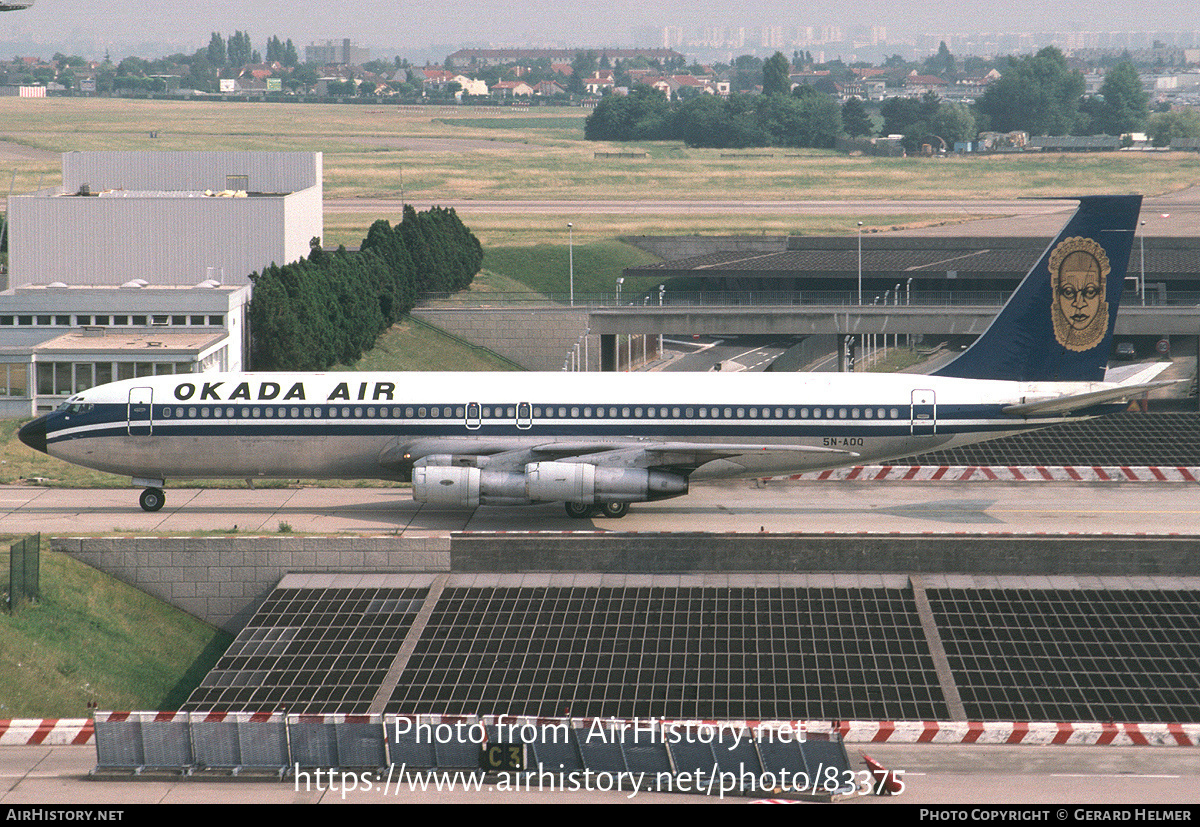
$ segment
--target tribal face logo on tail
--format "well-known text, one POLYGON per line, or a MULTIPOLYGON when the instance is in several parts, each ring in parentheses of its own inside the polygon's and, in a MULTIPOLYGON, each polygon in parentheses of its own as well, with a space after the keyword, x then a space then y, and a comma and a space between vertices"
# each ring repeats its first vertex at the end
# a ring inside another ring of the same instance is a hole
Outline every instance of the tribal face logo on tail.
POLYGON ((1090 238, 1072 237, 1061 241, 1050 255, 1049 268, 1052 279, 1052 293, 1051 312, 1056 341, 1069 350, 1079 352, 1090 350, 1102 342, 1107 332, 1109 317, 1109 308, 1106 298, 1106 281, 1111 269, 1107 254, 1100 244, 1090 238))

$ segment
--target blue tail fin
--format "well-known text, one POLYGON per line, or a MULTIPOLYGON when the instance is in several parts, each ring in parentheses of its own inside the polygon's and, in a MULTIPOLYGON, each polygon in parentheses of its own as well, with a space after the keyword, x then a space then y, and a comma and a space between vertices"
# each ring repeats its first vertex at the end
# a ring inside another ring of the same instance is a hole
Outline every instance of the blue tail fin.
POLYGON ((953 377, 1025 381, 1103 381, 1142 197, 1138 196, 1082 196, 1076 212, 1014 292, 987 330, 964 352, 933 375, 953 377))

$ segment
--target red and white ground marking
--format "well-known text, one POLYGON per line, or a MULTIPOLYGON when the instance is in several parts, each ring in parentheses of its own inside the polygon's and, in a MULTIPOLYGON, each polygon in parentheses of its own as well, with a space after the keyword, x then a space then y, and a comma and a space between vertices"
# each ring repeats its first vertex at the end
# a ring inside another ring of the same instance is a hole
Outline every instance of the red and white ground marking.
POLYGON ((94 743, 94 728, 92 719, 22 719, 0 720, 0 746, 45 745, 88 745, 94 743))
MULTIPOLYGON (((816 736, 839 733, 846 744, 897 743, 1160 746, 1200 746, 1200 724, 1057 722, 833 721, 672 721, 656 719, 652 723, 669 731, 683 731, 703 727, 719 728, 724 733, 769 731, 816 736)), ((41 745, 89 745, 94 743, 94 725, 91 719, 47 719, 0 719, 0 746, 41 745)), ((514 723, 540 726, 565 721, 571 726, 584 729, 593 723, 592 719, 517 718, 446 715, 393 716, 306 715, 286 717, 307 723, 380 722, 393 726, 396 717, 434 725, 514 723)), ((95 719, 103 723, 131 720, 163 722, 189 721, 189 713, 169 712, 98 712, 95 719)), ((280 713, 190 713, 190 721, 264 721, 278 718, 280 713)), ((648 721, 597 719, 607 727, 645 727, 648 721)))
POLYGON ((872 466, 868 465, 809 472, 782 477, 766 478, 778 480, 823 481, 935 481, 960 482, 975 480, 992 481, 1039 482, 1045 481, 1088 482, 1200 482, 1200 467, 1190 466, 952 466, 942 465, 872 466))
POLYGON ((969 722, 899 721, 869 722, 840 722, 837 727, 846 743, 916 743, 983 744, 1158 746, 1197 746, 1200 742, 1200 724, 1096 723, 1088 722, 969 722))

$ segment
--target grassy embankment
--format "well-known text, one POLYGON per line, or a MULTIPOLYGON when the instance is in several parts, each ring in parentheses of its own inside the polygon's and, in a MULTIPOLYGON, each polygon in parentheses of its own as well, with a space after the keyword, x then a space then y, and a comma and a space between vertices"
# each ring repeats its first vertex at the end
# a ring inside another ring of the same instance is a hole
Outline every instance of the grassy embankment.
MULTIPOLYGON (((21 606, 15 615, 0 613, 0 718, 87 717, 89 701, 109 710, 177 709, 230 643, 233 637, 63 554, 48 552, 43 540, 40 601, 21 606)), ((0 559, 7 575, 8 547, 15 538, 0 535, 0 559)))

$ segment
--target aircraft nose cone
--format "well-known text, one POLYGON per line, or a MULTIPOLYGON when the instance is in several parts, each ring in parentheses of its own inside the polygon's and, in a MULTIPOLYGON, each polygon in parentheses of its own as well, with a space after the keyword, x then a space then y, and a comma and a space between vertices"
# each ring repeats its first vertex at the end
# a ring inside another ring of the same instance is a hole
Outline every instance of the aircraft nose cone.
POLYGON ((42 416, 28 423, 20 429, 18 435, 20 440, 28 446, 43 453, 47 453, 47 434, 46 417, 42 416))

